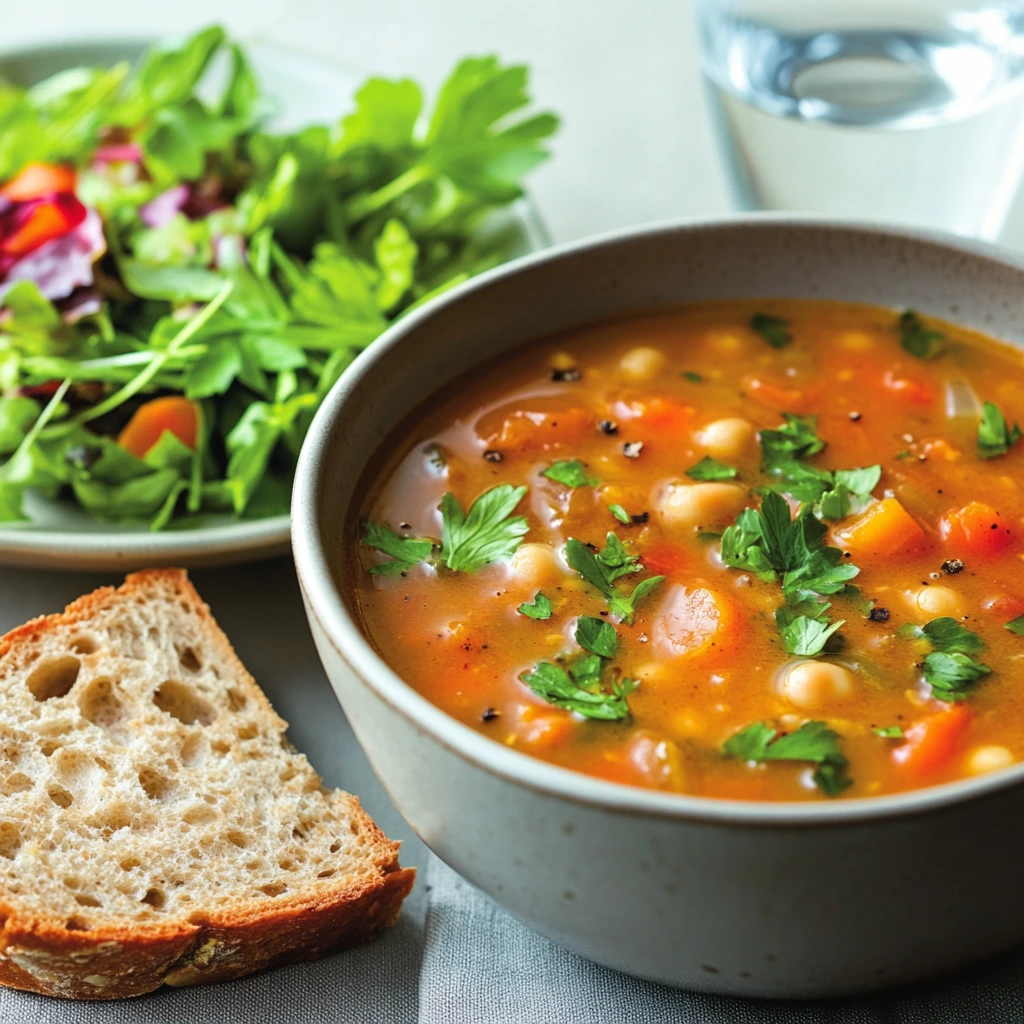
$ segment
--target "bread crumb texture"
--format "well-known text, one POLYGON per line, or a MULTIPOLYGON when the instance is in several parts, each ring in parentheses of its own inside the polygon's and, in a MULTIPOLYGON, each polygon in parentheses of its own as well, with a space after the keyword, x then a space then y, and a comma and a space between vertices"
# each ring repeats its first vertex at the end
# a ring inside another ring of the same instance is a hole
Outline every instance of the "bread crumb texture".
POLYGON ((277 963, 316 956, 364 939, 395 919, 414 874, 398 867, 397 851, 349 794, 326 790, 304 756, 289 746, 283 723, 236 656, 182 571, 136 573, 120 589, 106 588, 77 601, 62 614, 33 621, 0 641, 0 982, 60 996, 106 999, 147 992, 163 983, 179 985, 236 977, 277 963))

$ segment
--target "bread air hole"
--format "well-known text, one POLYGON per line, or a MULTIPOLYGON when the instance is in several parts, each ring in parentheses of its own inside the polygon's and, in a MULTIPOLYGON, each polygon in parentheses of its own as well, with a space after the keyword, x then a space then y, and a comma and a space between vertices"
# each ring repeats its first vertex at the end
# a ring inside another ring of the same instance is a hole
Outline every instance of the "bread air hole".
POLYGON ((95 653, 98 648, 97 642, 92 637, 86 636, 77 636, 70 642, 71 650, 80 655, 87 655, 95 653))
POLYGON ((14 858, 22 843, 22 838, 19 829, 12 823, 3 821, 0 825, 0 857, 10 860, 14 858))
POLYGON ((189 687, 178 681, 171 680, 162 684, 154 694, 153 700, 157 707, 186 725, 190 725, 197 722, 204 727, 214 722, 215 712, 212 706, 193 692, 189 687))
POLYGON ((120 722, 124 714, 124 709, 116 689, 116 684, 106 677, 99 677, 92 680, 87 684, 78 701, 80 710, 84 718, 91 723, 101 728, 110 729, 120 722))
POLYGON ((186 824, 193 825, 207 824, 215 820, 219 813, 213 808, 206 804, 197 804, 189 808, 183 815, 182 819, 186 824))
POLYGON ((186 647, 180 651, 179 658, 180 663, 183 669, 191 673, 196 673, 202 670, 202 663, 192 647, 186 647))
POLYGON ((10 796, 17 793, 26 792, 33 788, 34 783, 31 778, 23 773, 15 772, 5 779, 0 786, 0 793, 6 796, 10 796))
POLYGON ((28 677, 26 685, 37 701, 45 701, 67 695, 77 680, 81 665, 80 660, 76 657, 68 655, 62 657, 41 662, 28 677))
POLYGON ((166 901, 166 897, 163 891, 156 887, 150 887, 140 901, 156 909, 162 908, 166 901))
POLYGON ((152 800, 160 800, 166 797, 172 788, 172 783, 164 776, 150 767, 143 767, 138 774, 138 780, 146 795, 152 800))
POLYGON ((90 923, 80 916, 75 915, 68 918, 65 924, 66 929, 70 931, 86 931, 90 930, 90 923))
POLYGON ((243 849, 248 846, 248 838, 244 833, 239 830, 231 830, 224 834, 225 840, 236 847, 243 849))
POLYGON ((230 709, 234 712, 240 711, 246 707, 248 700, 245 694, 241 691, 235 688, 228 688, 227 695, 230 709))
POLYGON ((80 905, 86 907, 98 908, 102 906, 101 902, 93 896, 87 894, 79 893, 74 896, 75 901, 80 905))
POLYGON ((280 895, 287 891, 287 886, 281 882, 274 882, 258 887, 260 891, 269 897, 275 897, 280 895))
POLYGON ((49 797, 55 804, 64 809, 70 807, 74 800, 73 796, 68 790, 61 786, 56 784, 52 784, 47 791, 49 797))

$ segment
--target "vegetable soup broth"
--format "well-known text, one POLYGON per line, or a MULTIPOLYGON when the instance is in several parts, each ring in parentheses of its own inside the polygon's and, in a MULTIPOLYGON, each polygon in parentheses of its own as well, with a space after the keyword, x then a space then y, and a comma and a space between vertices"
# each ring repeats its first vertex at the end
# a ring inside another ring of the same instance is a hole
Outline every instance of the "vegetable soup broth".
POLYGON ((1012 426, 1024 417, 1024 354, 967 331, 883 309, 833 303, 765 302, 701 304, 580 327, 523 347, 464 376, 414 413, 382 450, 351 547, 358 605, 366 633, 394 670, 435 705, 499 743, 586 774, 640 786, 719 797, 784 800, 875 795, 919 787, 1002 767, 1024 757, 1024 702, 1017 687, 1024 669, 1024 447, 1012 426), (442 547, 442 497, 449 491, 464 508, 491 492, 462 527, 454 502, 443 513, 453 529, 442 547), (395 536, 429 540, 407 548, 395 536))

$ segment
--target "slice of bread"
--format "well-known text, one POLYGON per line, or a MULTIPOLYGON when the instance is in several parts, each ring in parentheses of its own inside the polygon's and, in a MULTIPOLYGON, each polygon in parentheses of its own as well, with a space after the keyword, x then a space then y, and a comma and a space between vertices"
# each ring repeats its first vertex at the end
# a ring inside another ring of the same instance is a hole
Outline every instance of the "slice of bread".
POLYGON ((159 987, 219 981, 299 959, 316 957, 370 937, 395 920, 415 875, 399 867, 396 849, 349 794, 326 790, 304 756, 287 744, 285 728, 182 571, 149 571, 129 576, 122 588, 104 588, 73 603, 64 613, 35 620, 0 639, 0 983, 56 996, 99 1000, 137 995, 159 987))

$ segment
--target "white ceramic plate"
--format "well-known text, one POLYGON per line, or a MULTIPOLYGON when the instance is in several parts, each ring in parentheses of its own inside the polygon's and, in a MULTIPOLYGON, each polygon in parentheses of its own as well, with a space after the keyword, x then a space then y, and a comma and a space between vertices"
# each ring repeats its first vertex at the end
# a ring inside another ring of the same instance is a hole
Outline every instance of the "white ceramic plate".
MULTIPOLYGON (((241 522, 226 516, 210 516, 202 527, 153 533, 145 525, 129 526, 96 522, 71 501, 52 502, 31 495, 25 500, 30 522, 0 526, 0 565, 83 570, 121 570, 172 565, 182 567, 238 563, 283 554, 289 549, 289 519, 287 515, 241 522)), ((353 91, 365 77, 364 73, 294 49, 255 42, 247 48, 264 91, 279 105, 273 127, 291 129, 315 122, 332 122, 350 108, 353 91)), ((137 38, 98 42, 62 41, 28 49, 0 52, 0 76, 20 84, 31 84, 69 66, 111 64, 121 60, 135 60, 148 41, 137 38)), ((493 228, 512 233, 518 250, 524 254, 550 243, 536 208, 524 200, 493 228)))

